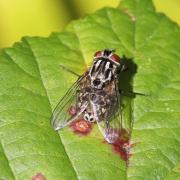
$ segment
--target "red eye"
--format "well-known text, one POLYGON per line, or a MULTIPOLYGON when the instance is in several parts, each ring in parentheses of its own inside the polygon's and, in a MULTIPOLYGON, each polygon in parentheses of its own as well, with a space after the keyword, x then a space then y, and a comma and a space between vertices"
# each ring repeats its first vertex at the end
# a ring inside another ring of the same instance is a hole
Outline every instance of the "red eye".
POLYGON ((98 51, 94 54, 94 58, 97 58, 102 56, 102 51, 98 51))
POLYGON ((109 58, 113 61, 120 63, 120 57, 118 55, 114 54, 112 54, 109 58))

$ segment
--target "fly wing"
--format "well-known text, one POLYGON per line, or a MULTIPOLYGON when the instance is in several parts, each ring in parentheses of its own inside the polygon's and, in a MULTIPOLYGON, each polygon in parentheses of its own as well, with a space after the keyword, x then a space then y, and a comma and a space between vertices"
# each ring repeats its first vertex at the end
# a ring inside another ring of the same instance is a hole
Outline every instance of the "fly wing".
POLYGON ((61 129, 66 126, 70 124, 71 122, 75 120, 80 116, 87 106, 88 105, 87 102, 81 105, 81 108, 78 107, 78 99, 80 87, 80 83, 84 80, 86 76, 84 75, 78 79, 70 88, 59 102, 55 108, 52 115, 51 119, 51 123, 54 129, 57 130, 61 129))
POLYGON ((101 103, 93 103, 93 111, 99 128, 105 139, 108 143, 113 143, 118 140, 122 126, 121 108, 120 103, 121 103, 120 98, 120 96, 117 84, 117 80, 116 80, 110 85, 112 86, 111 93, 106 95, 104 99, 105 101, 105 105, 101 105, 101 103))

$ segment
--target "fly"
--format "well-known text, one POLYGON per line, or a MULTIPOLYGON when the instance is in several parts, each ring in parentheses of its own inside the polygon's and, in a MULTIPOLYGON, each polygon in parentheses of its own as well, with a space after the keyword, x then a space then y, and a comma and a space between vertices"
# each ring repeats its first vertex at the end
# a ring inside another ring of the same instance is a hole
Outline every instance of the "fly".
MULTIPOLYGON (((104 49, 106 50, 96 52, 94 56, 94 60, 92 65, 81 77, 80 75, 78 79, 71 87, 60 101, 54 110, 51 120, 52 125, 55 130, 59 130, 75 121, 79 119, 83 119, 88 122, 92 123, 96 122, 101 132, 105 139, 109 143, 114 143, 118 139, 121 128, 121 96, 122 96, 118 87, 118 76, 119 72, 123 71, 124 65, 119 56, 112 50, 104 49)), ((78 75, 74 71, 73 74, 78 75)))

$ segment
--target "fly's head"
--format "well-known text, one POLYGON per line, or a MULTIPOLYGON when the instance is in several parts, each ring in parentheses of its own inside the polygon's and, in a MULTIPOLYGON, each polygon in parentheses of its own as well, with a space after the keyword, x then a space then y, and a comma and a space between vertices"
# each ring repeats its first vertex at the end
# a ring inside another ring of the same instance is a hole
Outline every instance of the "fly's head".
POLYGON ((121 61, 119 56, 115 54, 114 55, 114 50, 102 50, 104 51, 99 51, 95 53, 94 58, 94 62, 89 72, 90 79, 92 88, 97 89, 101 89, 111 82, 112 81, 117 77, 117 71, 118 73, 120 66, 121 68, 121 61))

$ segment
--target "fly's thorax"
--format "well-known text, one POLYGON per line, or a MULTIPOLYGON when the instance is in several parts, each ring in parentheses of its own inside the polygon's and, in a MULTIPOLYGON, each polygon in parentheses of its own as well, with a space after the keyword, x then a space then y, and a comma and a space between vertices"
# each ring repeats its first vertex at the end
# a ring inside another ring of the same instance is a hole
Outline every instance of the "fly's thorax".
POLYGON ((117 73, 118 65, 107 59, 101 58, 100 58, 95 61, 94 61, 93 65, 89 71, 90 81, 92 88, 98 89, 102 89, 106 85, 112 81, 114 80, 117 75, 117 73))

